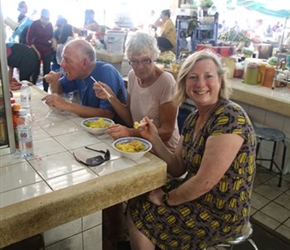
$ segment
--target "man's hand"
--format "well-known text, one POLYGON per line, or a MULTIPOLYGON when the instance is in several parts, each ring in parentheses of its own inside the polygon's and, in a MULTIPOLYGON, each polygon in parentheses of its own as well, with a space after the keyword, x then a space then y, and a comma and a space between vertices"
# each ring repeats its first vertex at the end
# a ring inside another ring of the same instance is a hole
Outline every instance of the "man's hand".
POLYGON ((63 99, 60 95, 53 93, 55 94, 52 94, 48 95, 41 99, 48 105, 48 106, 60 109, 61 110, 68 110, 70 106, 70 103, 69 103, 63 99))
POLYGON ((56 93, 60 94, 62 91, 60 85, 59 80, 62 76, 62 73, 58 72, 50 71, 49 73, 44 76, 44 78, 46 81, 46 82, 50 84, 50 88, 52 93, 56 93))

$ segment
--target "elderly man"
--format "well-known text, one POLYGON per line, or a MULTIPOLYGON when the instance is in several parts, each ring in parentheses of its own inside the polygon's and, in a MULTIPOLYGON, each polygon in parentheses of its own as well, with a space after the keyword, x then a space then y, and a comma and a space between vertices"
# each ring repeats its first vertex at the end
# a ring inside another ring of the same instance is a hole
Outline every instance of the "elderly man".
POLYGON ((77 39, 69 42, 64 48, 62 56, 61 66, 65 74, 53 72, 52 71, 44 77, 50 85, 51 93, 42 99, 50 106, 71 112, 83 117, 105 117, 116 120, 114 122, 121 122, 115 114, 109 100, 96 97, 93 87, 95 80, 108 84, 112 89, 115 95, 122 103, 126 103, 127 95, 126 90, 121 76, 117 70, 110 64, 99 61, 96 61, 96 54, 92 45, 85 40, 77 39), (77 91, 79 95, 80 103, 68 103, 61 97, 62 93, 76 92, 77 91))

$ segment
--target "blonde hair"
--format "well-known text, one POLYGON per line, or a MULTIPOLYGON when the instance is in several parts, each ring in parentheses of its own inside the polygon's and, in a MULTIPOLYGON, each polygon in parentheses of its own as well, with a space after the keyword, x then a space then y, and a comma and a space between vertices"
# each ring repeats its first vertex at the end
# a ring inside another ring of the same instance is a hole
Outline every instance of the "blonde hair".
POLYGON ((221 62, 221 58, 211 50, 202 50, 194 53, 189 56, 183 63, 179 71, 177 78, 177 92, 174 98, 174 99, 178 105, 181 105, 188 97, 186 93, 186 78, 189 72, 195 64, 199 61, 207 59, 211 59, 215 64, 217 69, 217 73, 218 75, 221 79, 221 88, 219 92, 219 99, 229 99, 230 96, 232 92, 232 90, 230 86, 225 80, 225 75, 224 77, 225 71, 221 62))

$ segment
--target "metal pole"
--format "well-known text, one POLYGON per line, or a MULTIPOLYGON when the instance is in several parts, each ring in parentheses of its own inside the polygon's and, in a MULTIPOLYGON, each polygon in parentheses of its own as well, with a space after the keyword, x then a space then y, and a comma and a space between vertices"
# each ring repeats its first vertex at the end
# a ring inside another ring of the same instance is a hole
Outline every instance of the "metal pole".
POLYGON ((3 91, 3 95, 5 110, 6 121, 8 137, 8 144, 10 144, 6 146, 10 147, 10 152, 13 153, 16 151, 15 144, 15 140, 13 123, 12 118, 12 112, 10 100, 10 95, 9 84, 8 73, 7 58, 5 40, 5 34, 3 16, 2 0, 0 0, 0 48, 1 74, 2 80, 1 78, 0 87, 1 87, 3 91))

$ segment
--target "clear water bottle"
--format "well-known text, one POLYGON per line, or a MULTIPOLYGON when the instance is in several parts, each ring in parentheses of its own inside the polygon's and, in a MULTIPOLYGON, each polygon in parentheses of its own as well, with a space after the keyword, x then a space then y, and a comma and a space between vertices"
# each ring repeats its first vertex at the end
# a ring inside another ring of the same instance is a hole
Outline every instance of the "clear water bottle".
POLYGON ((28 112, 30 110, 26 109, 20 109, 19 112, 19 116, 17 120, 17 129, 18 137, 19 149, 21 158, 25 158, 33 156, 33 148, 32 131, 30 115, 28 112))
POLYGON ((28 84, 28 83, 29 82, 24 80, 20 82, 23 84, 21 85, 20 94, 20 104, 22 109, 29 109, 27 110, 31 111, 31 93, 30 88, 28 84))

